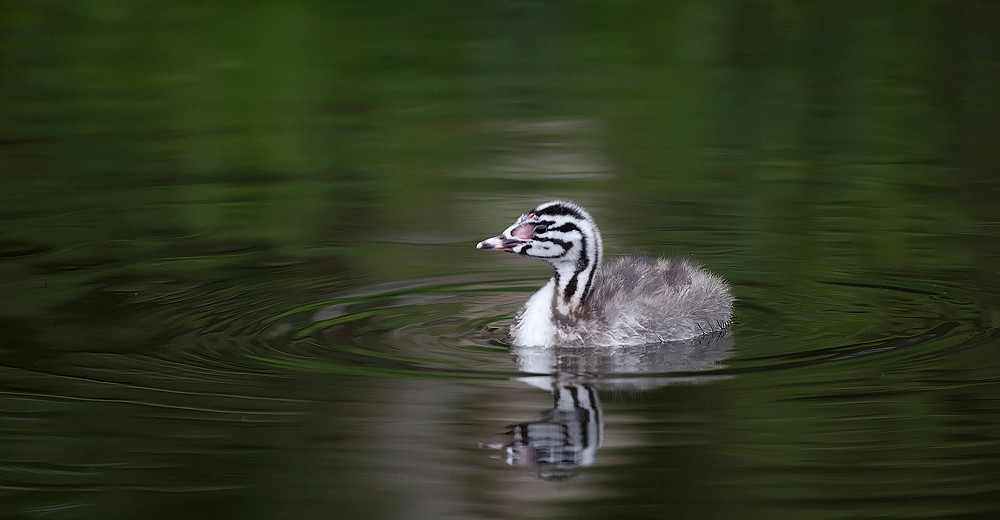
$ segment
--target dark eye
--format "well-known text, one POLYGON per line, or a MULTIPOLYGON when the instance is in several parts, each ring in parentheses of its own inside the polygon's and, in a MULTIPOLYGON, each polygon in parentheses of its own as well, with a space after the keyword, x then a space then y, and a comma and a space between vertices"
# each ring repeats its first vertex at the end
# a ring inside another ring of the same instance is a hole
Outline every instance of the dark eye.
POLYGON ((540 224, 535 226, 533 231, 536 235, 544 233, 547 231, 547 226, 543 224, 540 224))

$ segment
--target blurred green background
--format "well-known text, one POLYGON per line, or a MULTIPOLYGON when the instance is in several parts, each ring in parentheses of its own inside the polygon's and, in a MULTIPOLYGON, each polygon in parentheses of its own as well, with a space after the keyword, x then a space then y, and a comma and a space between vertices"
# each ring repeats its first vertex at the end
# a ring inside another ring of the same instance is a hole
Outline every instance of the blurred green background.
POLYGON ((643 248, 646 236, 614 241, 615 230, 678 228, 692 233, 651 236, 683 241, 677 249, 654 248, 656 253, 694 252, 730 276, 802 276, 854 266, 903 272, 972 267, 979 284, 996 289, 1000 96, 1000 8, 993 2, 631 1, 627 2, 347 1, 268 4, 235 2, 11 2, 2 6, 0 90, 0 235, 2 316, 35 316, 78 296, 84 282, 116 272, 153 271, 203 282, 220 278, 217 270, 244 261, 310 261, 326 267, 328 282, 349 285, 481 269, 483 260, 466 251, 471 243, 546 196, 575 197, 595 210, 620 251, 643 248), (734 230, 717 256, 697 241, 699 227, 734 230), (516 200, 505 212, 481 202, 489 197, 516 200))

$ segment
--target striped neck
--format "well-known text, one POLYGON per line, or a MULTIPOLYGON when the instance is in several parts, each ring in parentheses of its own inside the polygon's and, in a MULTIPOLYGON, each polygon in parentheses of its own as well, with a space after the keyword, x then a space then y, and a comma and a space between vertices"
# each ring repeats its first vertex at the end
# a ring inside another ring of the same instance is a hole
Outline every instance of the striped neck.
POLYGON ((595 255, 581 255, 579 261, 573 264, 565 264, 557 265, 553 278, 556 290, 553 296, 553 308, 559 314, 565 316, 577 315, 581 312, 589 296, 592 286, 593 280, 600 263, 600 252, 595 255))
POLYGON ((579 315, 583 310, 590 295, 594 279, 602 260, 603 248, 601 236, 596 226, 588 214, 583 213, 583 218, 574 219, 556 226, 573 232, 564 238, 571 244, 564 256, 549 260, 555 269, 553 280, 555 287, 552 306, 556 314, 569 317, 579 315))

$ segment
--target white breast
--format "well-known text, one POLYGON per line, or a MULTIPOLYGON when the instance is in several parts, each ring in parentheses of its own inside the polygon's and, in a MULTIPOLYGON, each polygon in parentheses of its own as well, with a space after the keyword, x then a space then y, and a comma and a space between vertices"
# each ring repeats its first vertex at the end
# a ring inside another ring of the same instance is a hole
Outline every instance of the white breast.
POLYGON ((511 334, 514 345, 527 345, 545 347, 554 345, 557 332, 552 317, 552 309, 553 293, 555 286, 554 279, 550 281, 530 297, 524 305, 512 326, 511 334))

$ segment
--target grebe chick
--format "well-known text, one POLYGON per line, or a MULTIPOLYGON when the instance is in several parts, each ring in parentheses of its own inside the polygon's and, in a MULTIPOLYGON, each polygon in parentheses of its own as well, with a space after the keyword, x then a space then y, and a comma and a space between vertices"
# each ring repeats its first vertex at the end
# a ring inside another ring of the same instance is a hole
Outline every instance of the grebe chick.
POLYGON ((515 316, 509 333, 515 346, 599 346, 632 345, 685 340, 726 328, 732 320, 733 297, 727 282, 685 257, 659 258, 636 256, 619 257, 602 264, 602 239, 596 224, 588 212, 572 202, 555 200, 540 205, 522 215, 500 235, 479 242, 476 248, 510 252, 543 260, 555 267, 554 276, 522 306, 515 316))

